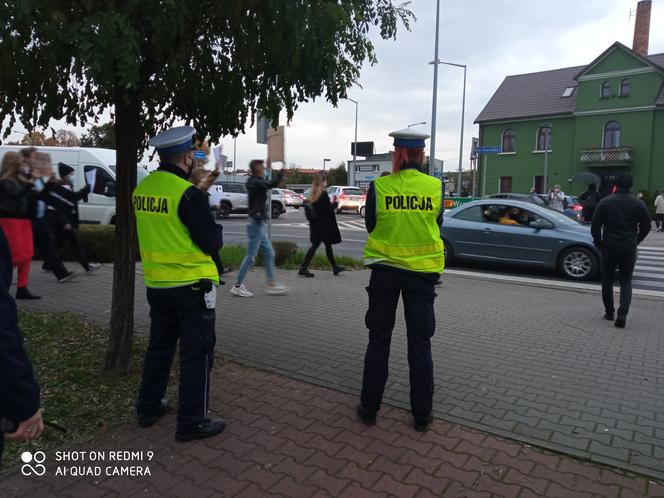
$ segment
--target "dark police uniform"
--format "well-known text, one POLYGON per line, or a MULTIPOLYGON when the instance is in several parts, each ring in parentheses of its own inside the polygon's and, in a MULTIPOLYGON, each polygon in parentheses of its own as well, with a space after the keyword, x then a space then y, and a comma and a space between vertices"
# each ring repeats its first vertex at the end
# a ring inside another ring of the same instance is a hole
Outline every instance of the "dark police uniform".
MULTIPOLYGON (((4 232, 0 228, 0 418, 10 423, 17 424, 31 418, 40 408, 40 390, 34 376, 32 367, 23 345, 23 340, 18 325, 17 312, 15 302, 9 293, 9 289, 12 279, 12 267, 10 251, 4 232)), ((0 431, 0 460, 2 456, 4 434, 0 431)))
MULTIPOLYGON (((442 185, 440 180, 421 173, 419 163, 403 164, 400 171, 376 180, 371 184, 367 197, 366 210, 366 225, 370 235, 364 252, 365 264, 372 269, 368 290, 369 306, 365 319, 369 334, 369 343, 366 350, 361 401, 358 411, 360 418, 369 425, 375 423, 376 414, 380 407, 388 374, 388 364, 391 339, 399 296, 403 297, 407 330, 411 409, 417 430, 425 430, 431 419, 434 386, 432 357, 430 340, 435 331, 434 301, 436 296, 435 285, 444 267, 443 245, 440 233, 442 218, 442 185)), ((424 139, 429 136, 409 129, 392 133, 397 148, 424 148, 424 139)))
MULTIPOLYGON (((223 420, 212 421, 207 418, 209 391, 209 372, 212 366, 216 339, 215 326, 214 294, 219 281, 216 266, 211 255, 216 254, 223 245, 222 227, 216 224, 210 211, 206 195, 187 181, 189 175, 176 165, 162 162, 158 170, 142 181, 134 192, 134 207, 137 219, 137 229, 151 318, 150 341, 146 356, 137 407, 140 425, 147 428, 168 408, 163 400, 176 347, 180 340, 181 367, 176 440, 182 441, 215 435, 223 430, 223 420), (206 305, 206 291, 210 302, 206 305)), ((148 144, 156 146, 162 158, 191 148, 194 129, 190 127, 177 127, 156 136, 148 144)))

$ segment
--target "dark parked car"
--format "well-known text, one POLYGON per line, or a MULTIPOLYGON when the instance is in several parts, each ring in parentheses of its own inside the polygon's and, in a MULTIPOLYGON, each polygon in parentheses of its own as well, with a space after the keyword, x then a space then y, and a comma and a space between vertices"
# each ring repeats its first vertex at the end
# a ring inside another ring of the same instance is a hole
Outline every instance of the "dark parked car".
MULTIPOLYGON (((564 210, 563 213, 570 218, 581 223, 582 219, 581 215, 583 206, 576 196, 566 195, 565 199, 567 202, 567 206, 564 210)), ((545 194, 537 194, 542 200, 548 207, 548 196, 545 194)))
POLYGON ((529 267, 537 267, 558 270, 566 277, 575 280, 589 280, 599 271, 599 254, 593 244, 589 228, 574 221, 555 210, 532 203, 509 199, 484 199, 464 204, 446 213, 441 231, 444 240, 446 260, 450 262, 455 259, 499 263, 529 267))

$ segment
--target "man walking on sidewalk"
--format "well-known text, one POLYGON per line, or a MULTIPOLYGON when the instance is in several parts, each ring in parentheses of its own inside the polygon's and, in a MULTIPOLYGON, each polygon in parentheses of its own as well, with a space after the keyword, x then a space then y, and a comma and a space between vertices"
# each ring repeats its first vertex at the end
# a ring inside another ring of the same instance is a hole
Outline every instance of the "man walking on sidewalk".
MULTIPOLYGON (((267 209, 271 209, 271 190, 281 183, 283 175, 280 171, 274 181, 264 179, 264 160, 255 159, 250 162, 251 175, 246 184, 248 193, 249 215, 247 226, 248 241, 246 254, 242 262, 237 276, 235 285, 229 290, 232 295, 240 297, 252 297, 253 293, 246 289, 243 283, 247 273, 253 265, 259 249, 263 250, 265 268, 267 275, 267 283, 266 294, 271 295, 285 294, 289 290, 286 286, 275 281, 275 254, 267 232, 267 209)), ((268 159, 268 169, 271 170, 271 164, 268 159)))
POLYGON ((621 328, 625 327, 627 315, 631 304, 632 290, 631 281, 637 255, 637 246, 648 234, 651 228, 651 223, 647 207, 644 202, 633 195, 630 190, 633 185, 632 176, 623 173, 616 178, 616 192, 600 201, 593 217, 591 230, 595 246, 601 251, 602 287, 602 296, 605 309, 604 319, 613 320, 615 311, 614 306, 613 285, 615 268, 619 269, 620 295, 620 304, 614 326, 621 328))
POLYGON ((664 187, 658 195, 655 200, 654 205, 656 209, 655 216, 655 220, 657 232, 664 232, 664 187))

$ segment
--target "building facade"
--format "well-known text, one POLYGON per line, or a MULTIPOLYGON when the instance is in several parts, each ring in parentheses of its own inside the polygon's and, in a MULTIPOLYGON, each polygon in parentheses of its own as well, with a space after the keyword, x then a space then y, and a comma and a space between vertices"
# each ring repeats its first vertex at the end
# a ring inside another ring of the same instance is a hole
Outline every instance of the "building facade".
POLYGON ((575 174, 584 171, 595 173, 600 180, 600 191, 609 191, 616 176, 621 173, 631 173, 635 182, 634 190, 653 192, 664 187, 664 54, 644 55, 617 42, 588 65, 507 77, 475 121, 480 126, 479 137, 481 146, 499 146, 500 153, 481 155, 479 166, 481 195, 503 192, 527 192, 533 187, 540 193, 558 183, 568 193, 579 193, 587 187, 584 182, 568 182, 575 174))

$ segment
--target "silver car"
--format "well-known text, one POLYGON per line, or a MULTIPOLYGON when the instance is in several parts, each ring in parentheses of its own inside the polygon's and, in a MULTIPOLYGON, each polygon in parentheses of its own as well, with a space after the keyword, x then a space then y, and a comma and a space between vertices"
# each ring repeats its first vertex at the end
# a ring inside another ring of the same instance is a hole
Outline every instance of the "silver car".
POLYGON ((488 199, 466 203, 446 213, 441 233, 444 239, 446 258, 449 263, 454 259, 497 263, 558 270, 566 277, 575 280, 585 280, 593 278, 599 269, 599 253, 593 244, 590 229, 553 210, 530 203, 509 199, 488 199))

